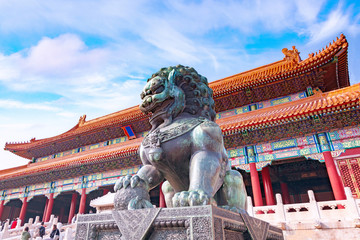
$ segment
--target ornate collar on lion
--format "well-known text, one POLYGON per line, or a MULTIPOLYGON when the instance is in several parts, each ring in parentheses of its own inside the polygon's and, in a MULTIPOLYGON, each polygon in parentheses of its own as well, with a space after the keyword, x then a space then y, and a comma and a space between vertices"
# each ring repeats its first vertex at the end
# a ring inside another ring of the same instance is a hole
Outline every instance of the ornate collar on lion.
POLYGON ((142 142, 143 147, 147 148, 149 147, 153 148, 158 147, 160 147, 160 144, 166 142, 170 140, 178 137, 190 131, 202 123, 209 120, 203 117, 200 117, 196 118, 190 119, 180 124, 168 129, 163 129, 159 128, 150 133, 146 136, 142 142))

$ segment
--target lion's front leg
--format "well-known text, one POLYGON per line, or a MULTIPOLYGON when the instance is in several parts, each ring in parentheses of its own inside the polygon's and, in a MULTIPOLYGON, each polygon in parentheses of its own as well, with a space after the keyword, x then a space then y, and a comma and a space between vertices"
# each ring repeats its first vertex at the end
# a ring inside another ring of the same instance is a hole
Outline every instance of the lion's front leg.
POLYGON ((214 195, 221 185, 222 182, 220 176, 221 170, 221 154, 215 152, 209 151, 197 151, 192 157, 190 163, 190 176, 189 174, 190 181, 189 190, 181 192, 175 194, 173 198, 173 207, 185 206, 189 206, 206 205, 213 201, 213 197, 214 195))
POLYGON ((115 208, 116 210, 131 209, 148 208, 153 206, 150 202, 150 197, 148 191, 157 186, 163 180, 163 176, 161 172, 157 170, 154 166, 150 165, 144 165, 138 172, 136 175, 132 176, 128 175, 120 178, 115 184, 114 189, 116 193, 114 201, 115 208))

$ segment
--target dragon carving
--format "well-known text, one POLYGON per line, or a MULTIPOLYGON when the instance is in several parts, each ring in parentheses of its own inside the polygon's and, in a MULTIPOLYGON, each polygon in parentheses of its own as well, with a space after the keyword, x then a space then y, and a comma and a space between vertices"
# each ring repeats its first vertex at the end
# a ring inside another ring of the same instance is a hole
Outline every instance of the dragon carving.
POLYGON ((224 146, 222 133, 220 128, 214 121, 215 115, 213 95, 213 91, 208 85, 207 79, 192 68, 179 65, 175 67, 163 68, 149 78, 141 94, 142 102, 140 106, 141 111, 150 115, 150 123, 152 127, 148 135, 143 139, 139 152, 143 165, 136 175, 121 177, 114 186, 116 192, 115 203, 115 208, 119 210, 127 208, 132 209, 150 207, 149 198, 145 193, 157 186, 166 179, 161 187, 168 207, 177 207, 213 204, 237 211, 244 211, 247 197, 245 188, 241 174, 235 170, 231 170, 224 146))

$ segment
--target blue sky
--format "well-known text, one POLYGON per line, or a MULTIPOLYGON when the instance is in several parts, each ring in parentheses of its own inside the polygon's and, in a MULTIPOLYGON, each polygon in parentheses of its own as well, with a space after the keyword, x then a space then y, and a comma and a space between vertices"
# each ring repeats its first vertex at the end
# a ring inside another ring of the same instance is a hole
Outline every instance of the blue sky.
POLYGON ((27 141, 34 137, 38 139, 49 137, 62 133, 75 126, 80 116, 86 113, 88 120, 139 104, 139 94, 147 78, 154 72, 162 67, 179 64, 192 66, 211 81, 225 77, 282 59, 283 55, 281 49, 296 46, 304 59, 311 53, 320 50, 342 33, 347 37, 349 44, 349 70, 352 84, 360 82, 360 4, 356 1, 295 0, 243 1, 217 1, 213 0, 201 1, 134 1, 94 1, 88 0, 68 1, 0 0, 0 146, 0 169, 25 164, 29 162, 2 150, 6 142, 27 141))

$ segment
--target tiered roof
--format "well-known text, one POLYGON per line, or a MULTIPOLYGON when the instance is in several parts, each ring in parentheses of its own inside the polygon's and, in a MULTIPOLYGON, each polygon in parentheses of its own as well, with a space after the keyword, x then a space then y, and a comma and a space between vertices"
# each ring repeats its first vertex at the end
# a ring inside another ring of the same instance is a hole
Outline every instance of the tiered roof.
MULTIPOLYGON (((242 130, 249 129, 254 129, 283 124, 292 121, 300 120, 310 116, 332 113, 336 111, 345 111, 360 107, 360 83, 352 86, 324 93, 319 92, 309 97, 303 99, 249 112, 245 114, 241 114, 230 117, 216 120, 225 135, 234 134, 242 130)), ((136 154, 143 138, 138 138, 120 144, 116 144, 105 147, 54 159, 53 161, 47 161, 29 164, 24 166, 0 171, 1 180, 11 179, 16 177, 53 171, 58 171, 70 167, 78 167, 89 164, 100 163, 106 160, 117 159, 136 154)))
MULTIPOLYGON (((285 55, 285 59, 266 65, 247 71, 225 78, 210 83, 211 88, 214 90, 214 98, 216 98, 228 95, 246 88, 270 84, 278 81, 306 73, 334 60, 334 57, 338 57, 347 53, 348 42, 342 33, 341 36, 320 51, 315 53, 311 53, 307 59, 301 61, 299 57, 299 53, 294 46, 292 50, 282 49, 285 55), (286 52, 290 52, 290 54, 286 54, 286 52)), ((346 75, 341 76, 341 82, 336 86, 328 86, 327 91, 350 85, 348 75, 346 75)), ((347 67, 347 56, 342 60, 341 64, 347 67)))
POLYGON ((263 128, 269 126, 280 125, 292 121, 302 120, 307 117, 316 115, 320 116, 324 114, 329 114, 338 111, 344 111, 360 107, 360 83, 348 87, 324 93, 319 92, 312 96, 295 101, 249 112, 245 114, 240 114, 232 117, 216 120, 225 135, 233 134, 242 130, 263 128))

